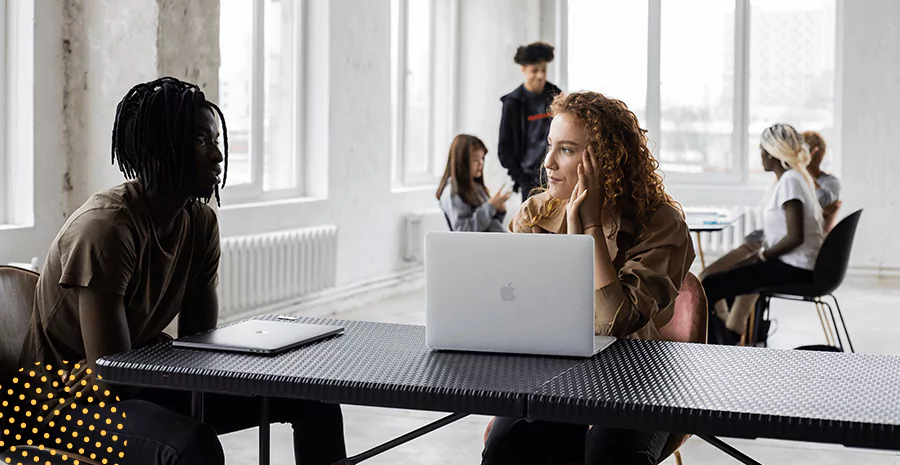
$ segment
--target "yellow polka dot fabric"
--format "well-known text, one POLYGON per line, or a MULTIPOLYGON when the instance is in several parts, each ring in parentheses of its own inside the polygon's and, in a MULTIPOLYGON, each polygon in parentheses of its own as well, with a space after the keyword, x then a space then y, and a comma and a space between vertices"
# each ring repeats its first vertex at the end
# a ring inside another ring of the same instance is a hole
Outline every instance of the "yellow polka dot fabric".
POLYGON ((9 458, 4 459, 6 463, 40 463, 40 458, 36 454, 16 448, 16 445, 33 445, 53 456, 59 455, 63 462, 77 464, 86 457, 96 462, 115 465, 127 463, 125 450, 127 442, 109 441, 106 431, 119 433, 123 428, 125 413, 113 406, 119 399, 112 399, 108 390, 101 391, 98 387, 85 380, 65 388, 66 395, 60 392, 66 381, 65 377, 77 368, 66 365, 60 369, 36 364, 34 369, 20 369, 18 374, 5 386, 0 385, 0 392, 4 397, 0 411, 0 430, 3 434, 0 440, 0 450, 8 449, 9 458), (70 408, 63 418, 60 410, 66 407, 70 408), (48 404, 57 406, 51 413, 48 404))

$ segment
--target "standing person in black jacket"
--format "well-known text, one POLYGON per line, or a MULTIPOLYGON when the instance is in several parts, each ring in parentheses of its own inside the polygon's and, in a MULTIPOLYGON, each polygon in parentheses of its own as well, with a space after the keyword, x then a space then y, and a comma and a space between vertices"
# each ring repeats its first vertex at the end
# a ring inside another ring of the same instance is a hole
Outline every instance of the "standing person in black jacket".
POLYGON ((498 157, 503 167, 507 169, 514 183, 514 191, 522 193, 523 202, 531 196, 533 190, 541 185, 540 181, 541 165, 547 149, 547 140, 551 119, 549 112, 549 106, 553 98, 562 91, 546 79, 548 63, 554 59, 554 47, 541 41, 519 47, 514 58, 515 63, 519 64, 525 79, 524 83, 512 92, 500 98, 503 104, 499 138, 498 157))

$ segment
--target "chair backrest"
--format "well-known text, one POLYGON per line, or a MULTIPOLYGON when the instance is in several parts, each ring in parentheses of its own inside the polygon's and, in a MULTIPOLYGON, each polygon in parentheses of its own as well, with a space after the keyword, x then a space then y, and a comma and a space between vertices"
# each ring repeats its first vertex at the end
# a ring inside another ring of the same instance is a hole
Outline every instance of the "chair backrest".
POLYGON ((39 275, 29 270, 8 266, 0 266, 0 380, 4 380, 17 370, 23 342, 29 325, 34 299, 34 295, 39 275))
MULTIPOLYGON (((667 324, 658 329, 662 337, 667 340, 679 342, 702 343, 707 343, 707 324, 708 316, 707 299, 704 290, 700 281, 696 276, 689 272, 686 276, 676 298, 673 317, 667 324)), ((690 436, 685 434, 671 433, 668 438, 663 448, 658 462, 662 462, 676 451, 690 436)))
POLYGON ((819 291, 823 295, 831 294, 841 284, 844 279, 848 265, 853 242, 862 211, 861 208, 839 222, 825 238, 817 258, 814 270, 814 282, 819 291))
POLYGON ((708 315, 707 300, 701 282, 696 276, 689 272, 686 276, 676 299, 673 317, 668 323, 658 330, 664 339, 679 342, 686 342, 703 343, 707 342, 707 321, 708 315))

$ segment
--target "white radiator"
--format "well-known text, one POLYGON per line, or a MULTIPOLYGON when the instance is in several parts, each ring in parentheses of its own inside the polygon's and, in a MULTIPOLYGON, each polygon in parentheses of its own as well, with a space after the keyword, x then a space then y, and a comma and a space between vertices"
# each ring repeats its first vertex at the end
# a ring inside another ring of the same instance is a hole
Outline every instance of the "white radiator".
POLYGON ((424 237, 427 232, 436 231, 450 231, 442 209, 434 209, 411 213, 406 215, 405 234, 406 232, 405 245, 404 260, 412 262, 417 262, 424 263, 424 237))
POLYGON ((762 217, 758 207, 754 206, 741 206, 708 206, 703 208, 721 209, 736 212, 743 212, 741 219, 733 224, 733 225, 718 232, 700 233, 704 253, 716 255, 726 253, 742 244, 746 235, 757 229, 762 229, 762 217))
POLYGON ((219 272, 220 279, 218 291, 220 314, 227 316, 298 297, 334 286, 336 280, 337 226, 325 226, 247 236, 225 237, 221 242, 222 253, 219 272))

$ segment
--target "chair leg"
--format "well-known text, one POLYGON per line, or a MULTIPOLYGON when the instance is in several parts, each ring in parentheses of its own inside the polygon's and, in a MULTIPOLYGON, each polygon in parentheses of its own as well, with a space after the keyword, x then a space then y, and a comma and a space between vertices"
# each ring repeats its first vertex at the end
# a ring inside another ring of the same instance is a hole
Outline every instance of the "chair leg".
POLYGON ((836 298, 833 294, 828 294, 834 302, 838 312, 838 316, 840 317, 841 323, 843 327, 846 338, 847 338, 851 353, 855 353, 855 351, 851 341, 850 336, 847 330, 845 322, 838 302, 836 298))
MULTIPOLYGON (((773 297, 766 295, 761 295, 754 306, 752 322, 752 330, 749 337, 750 343, 749 345, 755 347, 759 342, 759 338, 757 338, 757 334, 762 326, 761 324, 765 319, 767 313, 770 312, 771 298, 773 297)), ((767 335, 765 335, 766 342, 763 343, 763 347, 767 347, 767 335)))
POLYGON ((695 233, 697 241, 697 246, 700 257, 702 270, 706 268, 706 265, 704 253, 702 247, 701 236, 699 231, 696 231, 695 233))
POLYGON ((741 339, 741 346, 754 346, 754 334, 756 311, 756 307, 755 305, 750 314, 749 318, 749 323, 747 329, 741 339))
POLYGON ((845 351, 844 350, 840 334, 837 328, 837 320, 834 315, 834 312, 830 304, 826 302, 822 302, 822 305, 828 308, 831 317, 830 321, 830 325, 834 324, 833 325, 836 336, 838 343, 838 345, 841 351, 845 351))
POLYGON ((825 325, 825 321, 823 315, 824 310, 821 305, 819 301, 814 302, 816 309, 827 345, 833 345, 830 337, 825 325))

